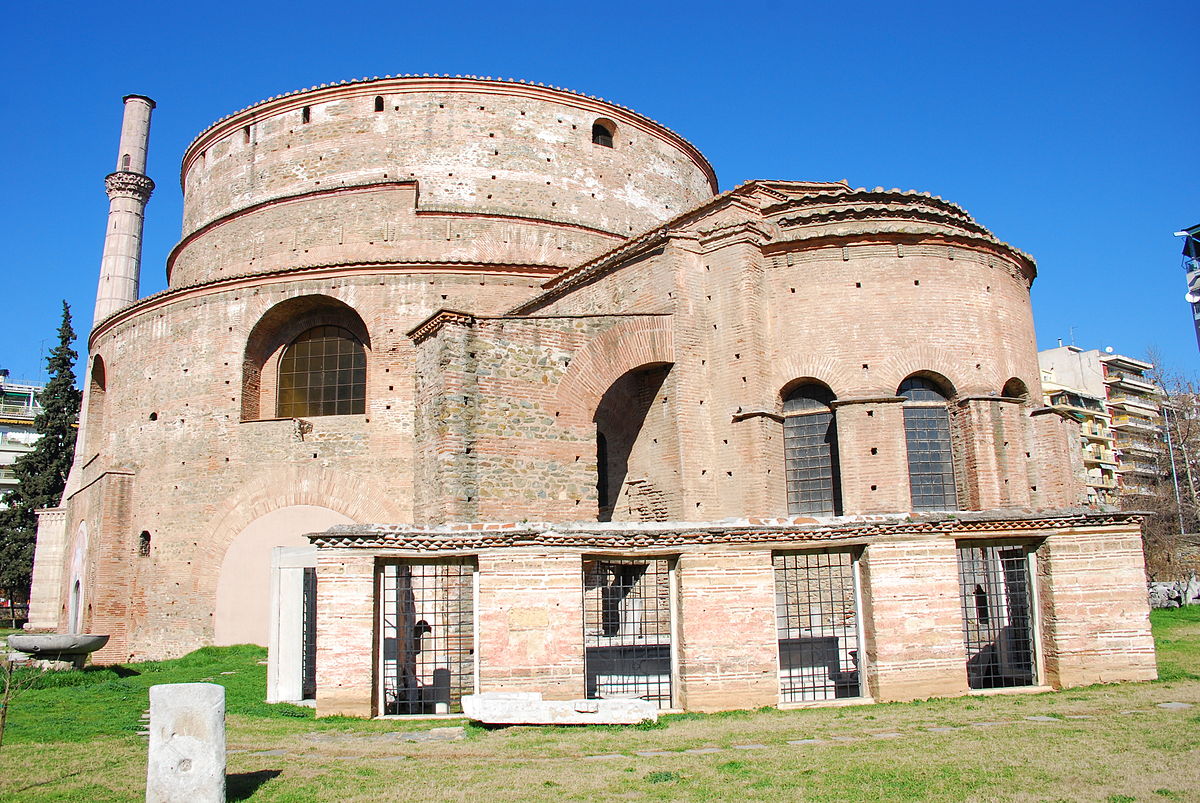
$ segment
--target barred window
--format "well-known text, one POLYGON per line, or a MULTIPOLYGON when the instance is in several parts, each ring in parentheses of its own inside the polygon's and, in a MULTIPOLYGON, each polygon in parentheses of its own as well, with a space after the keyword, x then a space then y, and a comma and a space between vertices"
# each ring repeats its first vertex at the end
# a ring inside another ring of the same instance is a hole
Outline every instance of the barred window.
POLYGON ((615 127, 605 121, 597 120, 592 127, 592 143, 611 148, 614 147, 614 131, 615 127))
POLYGON ((904 418, 912 506, 912 510, 952 510, 957 508, 957 497, 954 477, 949 415, 946 404, 948 396, 937 383, 925 377, 916 376, 907 378, 900 386, 898 395, 905 397, 904 418))
POLYGON ((291 417, 360 414, 365 412, 366 359, 363 344, 348 330, 335 326, 317 326, 303 333, 284 350, 279 366, 277 417, 284 418, 291 417))
POLYGON ((784 402, 784 447, 787 502, 789 514, 839 515, 841 511, 841 496, 835 414, 830 405, 834 398, 833 392, 821 385, 810 383, 799 386, 788 394, 784 402))

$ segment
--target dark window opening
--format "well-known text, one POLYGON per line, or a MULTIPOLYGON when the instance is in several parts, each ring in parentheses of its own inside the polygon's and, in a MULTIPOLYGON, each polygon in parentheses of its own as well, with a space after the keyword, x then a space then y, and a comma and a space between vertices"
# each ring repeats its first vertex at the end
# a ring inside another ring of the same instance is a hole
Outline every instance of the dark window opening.
POLYGON ((302 108, 302 123, 306 124, 310 122, 311 118, 311 109, 308 105, 302 108))
POLYGON ((957 550, 964 638, 969 686, 972 690, 1033 685, 1036 681, 1032 608, 1032 593, 1027 548, 1022 546, 986 546, 959 546, 957 550))
POLYGON ((376 96, 374 100, 374 112, 382 112, 384 109, 384 100, 382 96, 376 96))
POLYGON ((142 531, 139 537, 138 552, 139 556, 147 556, 150 554, 151 546, 151 535, 146 531, 142 531))
POLYGON ((814 701, 861 697, 859 632, 854 553, 845 549, 773 554, 776 595, 776 610, 781 702, 814 701))
POLYGON ((637 697, 656 703, 659 708, 671 708, 671 646, 672 642, 671 611, 672 602, 670 560, 666 559, 640 560, 585 558, 583 562, 585 671, 586 698, 637 697))
POLYGON ((957 508, 957 494, 954 475, 949 414, 946 405, 948 395, 932 379, 916 376, 905 379, 897 393, 905 398, 904 419, 912 510, 952 510, 957 508))
POLYGON ((614 147, 614 131, 602 122, 595 122, 592 127, 592 143, 611 148, 614 147))
POLYGON ((251 140, 251 131, 250 126, 244 126, 243 129, 243 144, 249 144, 251 140))
POLYGON ((128 154, 123 154, 121 162, 121 169, 126 171, 130 169, 131 163, 131 156, 128 154))
POLYGON ((596 439, 597 453, 597 491, 598 505, 600 509, 611 508, 612 502, 609 498, 609 474, 608 467, 609 463, 607 439, 602 432, 597 431, 596 439))
POLYGON ((348 330, 335 326, 317 326, 303 333, 284 350, 279 363, 278 381, 277 418, 313 416, 363 414, 365 410, 366 365, 365 350, 361 342, 348 330))
POLYGON ((810 383, 798 387, 788 394, 784 402, 784 445, 787 503, 789 514, 841 515, 841 493, 835 413, 830 405, 834 399, 832 391, 821 385, 810 383))

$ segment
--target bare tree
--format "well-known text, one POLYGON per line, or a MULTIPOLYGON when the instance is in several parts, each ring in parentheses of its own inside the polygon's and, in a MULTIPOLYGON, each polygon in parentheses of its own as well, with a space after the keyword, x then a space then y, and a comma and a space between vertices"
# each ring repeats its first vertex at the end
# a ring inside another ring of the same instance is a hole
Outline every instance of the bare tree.
POLYGON ((1146 376, 1162 390, 1162 438, 1157 458, 1157 480, 1148 487, 1148 494, 1128 497, 1122 501, 1126 509, 1144 510, 1149 514, 1143 524, 1143 536, 1148 569, 1152 578, 1166 580, 1183 579, 1189 567, 1179 565, 1180 548, 1196 539, 1200 529, 1200 497, 1197 492, 1200 475, 1200 402, 1196 382, 1166 366, 1160 351, 1149 349, 1147 359, 1155 365, 1146 376))
POLYGON ((11 705, 16 698, 23 692, 34 686, 45 670, 22 669, 15 662, 5 659, 0 659, 0 748, 3 744, 6 724, 11 705))

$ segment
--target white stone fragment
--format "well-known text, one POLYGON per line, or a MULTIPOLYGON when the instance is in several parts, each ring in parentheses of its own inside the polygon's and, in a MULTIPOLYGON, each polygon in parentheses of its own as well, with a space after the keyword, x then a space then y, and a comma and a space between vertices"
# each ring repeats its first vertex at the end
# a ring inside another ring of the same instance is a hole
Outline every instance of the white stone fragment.
POLYGON ((490 692, 465 696, 461 699, 464 713, 468 718, 488 724, 507 725, 636 724, 645 721, 657 721, 658 711, 656 705, 646 700, 625 698, 588 700, 546 701, 538 692, 490 692))
POLYGON ((208 683, 157 684, 150 688, 150 733, 146 796, 147 803, 224 803, 226 790, 225 691, 223 686, 208 683))

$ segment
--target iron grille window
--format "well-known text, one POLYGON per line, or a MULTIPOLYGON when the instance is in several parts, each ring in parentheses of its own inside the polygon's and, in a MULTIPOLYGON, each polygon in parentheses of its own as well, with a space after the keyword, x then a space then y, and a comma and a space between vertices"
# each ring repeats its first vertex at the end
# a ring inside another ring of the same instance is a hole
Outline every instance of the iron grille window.
POLYGON ((319 326, 304 332, 286 348, 280 360, 278 389, 277 418, 312 416, 360 414, 365 412, 366 360, 364 347, 355 336, 343 328, 334 326, 319 326))
POLYGON ((655 703, 661 708, 670 708, 672 700, 672 632, 671 621, 672 599, 670 561, 666 559, 584 559, 583 566, 586 698, 639 697, 655 703))
POLYGON ((829 405, 834 399, 832 392, 822 386, 809 384, 797 388, 789 394, 784 403, 784 446, 787 501, 789 514, 813 514, 836 515, 841 513, 841 499, 835 414, 829 405))
POLYGON ((430 561, 408 561, 384 565, 382 573, 382 685, 384 714, 432 714, 461 712, 461 697, 475 690, 474 619, 474 560, 465 558, 430 561))
POLYGON ((301 659, 302 699, 315 699, 316 689, 316 568, 306 566, 303 570, 302 603, 302 646, 301 659))
POLYGON ((791 553, 776 553, 773 557, 775 577, 781 702, 817 701, 861 696, 860 653, 855 567, 855 555, 850 551, 829 549, 791 553))
POLYGON ((1028 552, 1024 546, 959 545, 958 561, 969 687, 975 689, 984 689, 1033 685, 1035 681, 1034 640, 1031 611, 1032 607, 1028 552))
POLYGON ((947 396, 933 381, 920 377, 909 377, 900 387, 898 395, 905 396, 904 418, 912 510, 952 510, 957 508, 957 496, 954 475, 949 416, 946 406, 947 396))

